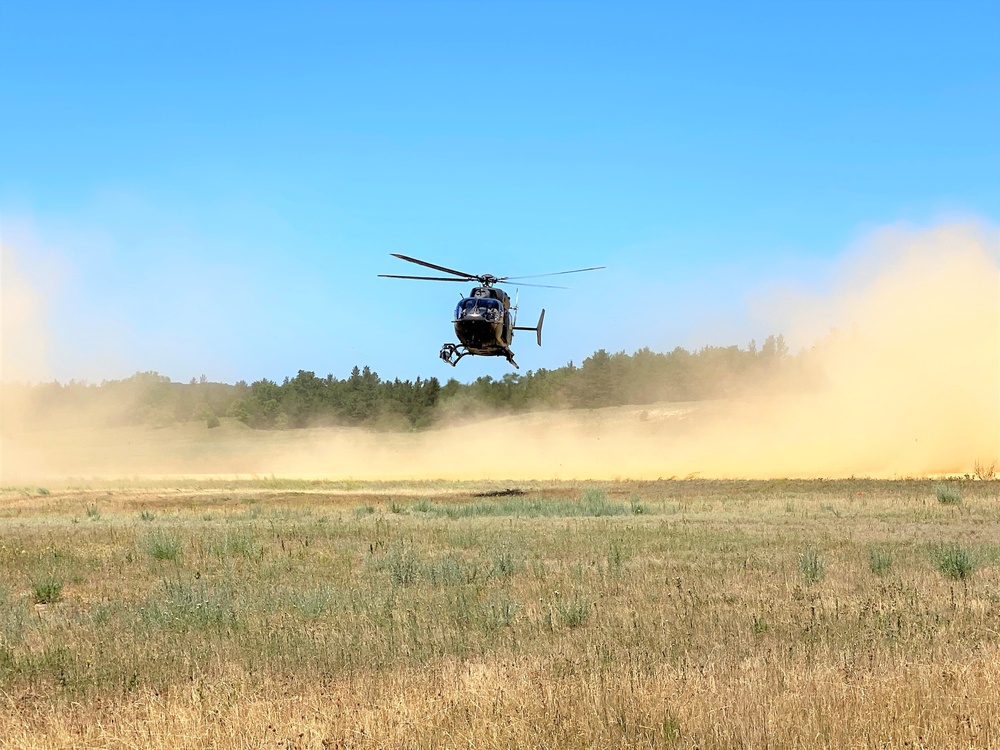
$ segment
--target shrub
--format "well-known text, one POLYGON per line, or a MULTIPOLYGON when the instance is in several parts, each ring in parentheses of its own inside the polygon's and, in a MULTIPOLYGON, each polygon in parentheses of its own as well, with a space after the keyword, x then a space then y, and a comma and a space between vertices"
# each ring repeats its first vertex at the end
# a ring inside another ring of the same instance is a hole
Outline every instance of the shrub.
POLYGON ((980 480, 987 481, 995 479, 997 475, 997 461, 996 460, 989 462, 984 462, 976 461, 974 465, 974 476, 980 480))

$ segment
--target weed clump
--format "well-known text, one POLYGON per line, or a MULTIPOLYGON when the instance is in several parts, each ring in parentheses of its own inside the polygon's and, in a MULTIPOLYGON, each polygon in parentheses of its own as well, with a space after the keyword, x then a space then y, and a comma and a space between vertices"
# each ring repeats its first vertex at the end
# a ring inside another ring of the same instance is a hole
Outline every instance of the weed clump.
POLYGON ((519 559, 509 547, 504 546, 493 551, 490 569, 490 577, 497 579, 509 579, 523 567, 523 561, 519 559))
POLYGON ((578 595, 567 601, 559 601, 557 605, 557 612, 560 622, 564 625, 570 628, 575 628, 581 626, 589 619, 591 612, 591 605, 588 598, 578 595))
POLYGON ((251 532, 244 530, 238 531, 227 531, 218 538, 206 541, 205 546, 206 551, 213 553, 221 560, 229 559, 235 557, 242 557, 248 559, 261 558, 263 552, 261 547, 251 532))
POLYGON ((957 505, 962 503, 962 496, 958 489, 944 485, 936 485, 934 489, 937 500, 941 505, 957 505))
POLYGON ((156 560, 175 560, 179 557, 182 546, 180 540, 176 536, 164 531, 155 531, 146 535, 143 541, 143 547, 149 556, 156 560))
POLYGON ((752 617, 751 626, 751 630, 755 636, 760 636, 768 632, 770 628, 769 624, 763 615, 756 615, 752 617))
POLYGON ((621 544, 616 541, 612 541, 608 547, 607 556, 607 569, 611 576, 615 578, 620 578, 623 574, 627 559, 627 555, 621 544))
POLYGON ((32 601, 37 604, 48 604, 60 601, 62 597, 63 581, 53 576, 46 576, 46 577, 33 582, 31 586, 32 592, 32 601))
POLYGON ((388 571, 390 580, 394 586, 408 586, 413 584, 418 580, 420 573, 420 562, 416 553, 411 549, 400 550, 395 549, 386 555, 385 566, 388 571))
POLYGON ((822 580, 825 574, 825 561, 822 555, 813 547, 810 547, 799 554, 798 565, 800 573, 806 585, 812 586, 822 580))
POLYGON ((934 554, 934 561, 940 573, 947 578, 954 580, 965 580, 971 576, 975 570, 975 565, 971 553, 966 549, 958 545, 947 545, 936 550, 934 554))
POLYGON ((478 566, 472 565, 466 565, 457 555, 449 554, 442 558, 431 562, 425 566, 424 574, 431 585, 437 588, 452 586, 458 586, 476 580, 479 576, 478 566))
POLYGON ((513 626, 517 613, 520 608, 520 602, 502 593, 488 602, 482 611, 483 627, 486 632, 492 632, 513 626))
POLYGON ((681 728, 678 720, 669 712, 664 718, 661 723, 660 731, 664 741, 671 744, 675 744, 681 740, 681 728))
POLYGON ((868 551, 869 555, 869 568, 871 572, 878 576, 885 576, 891 569, 893 562, 893 557, 891 552, 883 547, 871 546, 868 551))

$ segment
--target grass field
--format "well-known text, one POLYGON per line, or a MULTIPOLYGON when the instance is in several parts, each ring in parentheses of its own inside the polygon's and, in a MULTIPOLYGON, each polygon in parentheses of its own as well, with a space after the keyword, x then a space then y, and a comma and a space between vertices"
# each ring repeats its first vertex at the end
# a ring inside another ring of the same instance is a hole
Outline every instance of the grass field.
POLYGON ((0 747, 576 748, 887 747, 1000 747, 1000 481, 687 481, 562 483, 404 483, 192 480, 103 484, 77 488, 7 488, 0 502, 0 747), (524 494, 481 496, 510 486, 524 494))

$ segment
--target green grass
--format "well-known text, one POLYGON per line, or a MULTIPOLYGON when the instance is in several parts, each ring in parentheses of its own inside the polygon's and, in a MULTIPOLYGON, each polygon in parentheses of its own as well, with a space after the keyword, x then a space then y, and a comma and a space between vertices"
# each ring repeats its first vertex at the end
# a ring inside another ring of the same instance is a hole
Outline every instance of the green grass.
POLYGON ((559 622, 569 628, 576 628, 585 624, 591 616, 591 604, 589 600, 586 596, 579 594, 575 594, 567 600, 558 600, 556 606, 559 622))
POLYGON ((955 580, 966 580, 974 573, 976 568, 972 553, 964 547, 956 544, 948 544, 937 548, 933 551, 932 556, 936 566, 940 573, 947 578, 955 580))
POLYGON ((176 533, 165 530, 156 530, 146 534, 141 541, 141 545, 148 555, 155 560, 177 560, 181 552, 182 544, 179 537, 176 533))
POLYGON ((956 487, 940 484, 934 487, 935 495, 938 502, 943 505, 957 505, 962 503, 962 494, 956 487))
POLYGON ((57 602, 61 600, 64 583, 62 580, 53 576, 47 576, 31 583, 31 598, 34 603, 39 604, 48 604, 57 602))
POLYGON ((826 564, 824 556, 815 548, 810 546, 800 553, 798 559, 798 565, 800 574, 804 582, 809 586, 815 585, 823 579, 826 573, 826 564))
POLYGON ((623 576, 627 560, 627 556, 624 543, 617 541, 613 541, 609 544, 606 557, 607 569, 609 574, 614 577, 619 578, 623 576))
POLYGON ((893 555, 891 551, 883 546, 873 545, 868 548, 868 554, 869 570, 876 575, 881 577, 887 575, 891 570, 893 563, 893 555))

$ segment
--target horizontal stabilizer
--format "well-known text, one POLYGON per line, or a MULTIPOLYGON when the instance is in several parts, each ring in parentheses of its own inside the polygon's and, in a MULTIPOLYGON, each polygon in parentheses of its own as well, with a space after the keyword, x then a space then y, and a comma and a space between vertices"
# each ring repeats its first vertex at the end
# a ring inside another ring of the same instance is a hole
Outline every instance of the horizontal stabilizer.
POLYGON ((538 346, 541 346, 542 329, 545 313, 544 308, 542 310, 536 327, 521 327, 515 326, 513 330, 522 330, 535 331, 538 346))

